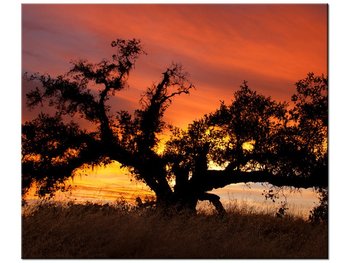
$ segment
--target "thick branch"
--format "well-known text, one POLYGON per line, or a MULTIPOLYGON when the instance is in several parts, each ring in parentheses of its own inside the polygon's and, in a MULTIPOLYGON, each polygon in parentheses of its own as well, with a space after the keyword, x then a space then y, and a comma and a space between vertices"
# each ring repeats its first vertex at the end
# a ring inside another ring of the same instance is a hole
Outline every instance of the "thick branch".
POLYGON ((113 140, 113 134, 112 130, 110 126, 110 121, 107 115, 106 110, 105 102, 107 97, 108 91, 109 93, 110 87, 106 85, 103 91, 101 92, 99 101, 98 106, 98 112, 99 112, 98 116, 100 124, 101 135, 101 139, 107 144, 110 144, 113 140))
POLYGON ((212 170, 208 170, 206 176, 203 177, 203 181, 201 182, 201 186, 205 191, 209 191, 216 188, 221 188, 227 185, 237 183, 247 183, 251 182, 256 183, 268 183, 277 186, 289 186, 297 188, 308 188, 317 186, 322 187, 326 187, 328 184, 327 175, 327 171, 323 172, 326 174, 319 174, 308 177, 296 176, 288 176, 274 175, 270 173, 265 171, 243 172, 232 172, 212 170))
POLYGON ((139 150, 143 152, 151 150, 157 142, 156 138, 156 134, 163 130, 164 122, 162 121, 164 113, 167 108, 171 103, 174 96, 179 95, 183 93, 188 94, 193 85, 189 83, 186 77, 186 73, 182 69, 181 65, 174 64, 163 73, 163 77, 161 81, 158 85, 154 85, 146 91, 141 100, 144 109, 137 112, 140 119, 140 130, 143 132, 139 142, 139 150), (169 90, 170 87, 176 87, 176 91, 170 92, 169 90))
POLYGON ((204 193, 199 196, 199 200, 204 201, 202 200, 207 200, 213 204, 217 211, 219 215, 223 215, 226 214, 226 211, 223 206, 221 202, 220 201, 220 197, 217 195, 209 193, 204 193))

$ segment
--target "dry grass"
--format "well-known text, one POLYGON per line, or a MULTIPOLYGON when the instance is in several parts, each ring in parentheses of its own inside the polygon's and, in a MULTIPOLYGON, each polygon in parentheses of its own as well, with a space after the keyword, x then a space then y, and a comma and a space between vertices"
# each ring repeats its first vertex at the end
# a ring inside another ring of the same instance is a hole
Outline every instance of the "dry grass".
POLYGON ((244 211, 232 208, 226 217, 222 218, 215 215, 200 214, 191 216, 187 215, 165 216, 158 212, 151 210, 130 209, 122 204, 114 206, 89 204, 85 205, 72 204, 68 206, 50 205, 45 204, 28 214, 22 216, 22 257, 26 259, 44 259, 129 258, 145 259, 150 258, 167 258, 188 259, 205 258, 209 259, 218 258, 244 259, 263 258, 300 258, 304 259, 315 258, 328 258, 328 230, 326 225, 322 224, 315 225, 293 217, 278 218, 267 214, 256 214, 248 209, 244 211))

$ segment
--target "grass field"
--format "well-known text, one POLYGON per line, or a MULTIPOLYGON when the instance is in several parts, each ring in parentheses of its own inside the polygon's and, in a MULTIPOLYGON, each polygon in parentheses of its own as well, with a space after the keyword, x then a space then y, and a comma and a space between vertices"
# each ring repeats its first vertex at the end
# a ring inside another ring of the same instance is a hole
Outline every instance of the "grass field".
POLYGON ((326 224, 312 224, 299 218, 289 217, 278 218, 271 214, 257 214, 248 209, 231 208, 226 217, 207 214, 202 212, 195 215, 176 215, 168 216, 151 209, 133 209, 124 204, 120 203, 116 205, 78 204, 72 204, 65 206, 54 204, 45 204, 37 207, 30 212, 23 213, 22 220, 22 259, 103 259, 108 258, 141 259, 160 258, 195 259, 199 258, 214 259, 218 258, 235 259, 256 259, 260 258, 269 259, 323 259, 328 258, 328 228, 326 224))

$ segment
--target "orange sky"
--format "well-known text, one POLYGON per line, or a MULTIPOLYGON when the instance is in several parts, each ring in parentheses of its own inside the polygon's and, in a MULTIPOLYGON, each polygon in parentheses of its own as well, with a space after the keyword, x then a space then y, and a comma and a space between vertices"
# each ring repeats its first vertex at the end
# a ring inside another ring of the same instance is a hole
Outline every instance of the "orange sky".
MULTIPOLYGON (((167 113, 166 119, 176 125, 183 126, 202 115, 215 109, 219 104, 219 100, 229 101, 234 91, 238 89, 243 80, 248 80, 251 87, 278 100, 288 100, 295 89, 293 84, 311 71, 318 73, 327 73, 327 5, 212 5, 121 5, 22 5, 23 71, 57 74, 63 73, 68 69, 70 59, 86 58, 96 62, 103 58, 109 58, 113 51, 109 43, 116 38, 140 38, 148 55, 140 58, 130 78, 130 88, 117 94, 113 102, 117 108, 135 109, 141 94, 147 86, 160 79, 161 74, 172 61, 181 63, 190 74, 191 79, 197 88, 190 96, 179 97, 167 113)), ((24 111, 24 120, 30 117, 24 111)))
MULTIPOLYGON (((133 110, 137 108, 140 97, 146 87, 159 80, 164 69, 173 62, 178 62, 183 64, 196 88, 189 96, 185 95, 175 99, 172 106, 168 110, 165 117, 168 122, 177 126, 184 127, 193 120, 216 109, 220 100, 230 101, 234 91, 238 89, 243 80, 247 80, 250 87, 277 100, 288 100, 294 91, 294 83, 298 80, 304 78, 308 72, 323 73, 327 74, 327 4, 279 5, 234 5, 215 4, 197 5, 129 5, 125 4, 113 5, 53 5, 23 4, 22 9, 22 71, 46 73, 54 75, 64 73, 69 67, 69 61, 80 58, 86 58, 96 63, 103 58, 110 58, 113 51, 109 43, 116 38, 137 38, 141 40, 148 55, 142 57, 137 61, 135 70, 131 74, 128 89, 121 91, 111 101, 114 110, 122 109, 133 110)), ((23 107, 22 116, 23 121, 32 119, 37 111, 30 112, 23 107)), ((28 90, 29 84, 23 81, 23 95, 28 90)))

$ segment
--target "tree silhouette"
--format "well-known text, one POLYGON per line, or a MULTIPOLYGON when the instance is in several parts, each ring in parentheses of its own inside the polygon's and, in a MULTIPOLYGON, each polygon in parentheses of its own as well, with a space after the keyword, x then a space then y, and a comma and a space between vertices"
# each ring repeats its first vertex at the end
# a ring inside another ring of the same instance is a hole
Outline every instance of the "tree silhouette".
POLYGON ((299 146, 305 153, 303 167, 304 172, 308 173, 309 177, 324 181, 323 185, 316 185, 316 189, 319 195, 319 205, 312 210, 310 217, 311 221, 328 221, 328 78, 324 76, 317 76, 310 72, 305 79, 296 82, 297 92, 292 98, 295 106, 291 113, 293 121, 297 124, 296 133, 299 138, 299 146))
MULTIPOLYGON (((326 127, 314 124, 315 115, 311 116, 303 113, 305 101, 293 100, 296 106, 289 111, 286 103, 277 103, 270 98, 256 93, 249 88, 246 81, 235 94, 231 104, 227 105, 223 102, 218 110, 191 124, 186 131, 174 130, 172 139, 167 143, 166 153, 168 160, 171 160, 173 174, 176 179, 175 191, 187 193, 179 195, 194 198, 193 204, 202 199, 202 193, 234 183, 263 182, 279 187, 284 186, 300 188, 316 187, 323 189, 328 186, 327 141, 327 134, 326 127), (208 167, 210 163, 222 168, 214 170, 208 167), (303 120, 307 118, 307 126, 303 120), (315 128, 315 134, 310 133, 315 128)), ((317 116, 327 117, 327 107, 322 107, 317 116)), ((314 80, 305 84, 309 90, 315 92, 314 80)), ((293 98, 305 97, 299 88, 293 98)), ((272 190, 267 192, 270 198, 274 199, 275 195, 272 190)), ((317 102, 312 102, 313 107, 318 108, 317 102)), ((326 102, 327 98, 325 93, 322 101, 326 102)), ((297 82, 297 86, 305 81, 297 82)), ((328 88, 324 86, 324 91, 328 88)))
POLYGON ((129 169, 136 178, 146 183, 155 193, 158 207, 194 211, 198 200, 209 200, 221 214, 225 211, 217 195, 207 192, 213 189, 223 187, 231 183, 250 182, 267 182, 276 186, 311 187, 326 188, 328 183, 327 168, 327 79, 309 74, 307 78, 297 83, 297 93, 293 96, 294 108, 288 110, 288 103, 278 103, 271 99, 252 91, 245 81, 235 94, 230 106, 223 102, 218 110, 205 116, 189 125, 187 131, 173 128, 171 137, 166 144, 164 153, 157 153, 159 142, 158 135, 162 133, 166 125, 163 119, 164 113, 177 95, 188 94, 193 87, 181 65, 173 64, 162 73, 161 81, 147 89, 140 100, 141 107, 132 114, 126 111, 113 112, 107 102, 110 97, 127 86, 128 77, 139 56, 145 53, 139 40, 118 40, 112 42, 112 47, 116 49, 111 61, 105 60, 95 64, 82 60, 73 62, 70 70, 66 74, 55 77, 39 74, 27 76, 30 80, 40 82, 39 86, 27 94, 27 104, 30 108, 46 104, 55 108, 56 113, 53 117, 42 113, 34 120, 24 123, 22 127, 22 190, 24 194, 35 181, 40 196, 51 195, 58 189, 64 186, 64 181, 75 173, 73 172, 83 165, 107 164, 113 161, 117 161, 129 169), (79 124, 79 118, 88 121, 97 128, 91 131, 82 128, 79 124), (171 187, 170 181, 175 181, 175 186, 171 187), (97 93, 91 86, 99 88, 97 93), (215 164, 219 169, 211 169, 215 164))

